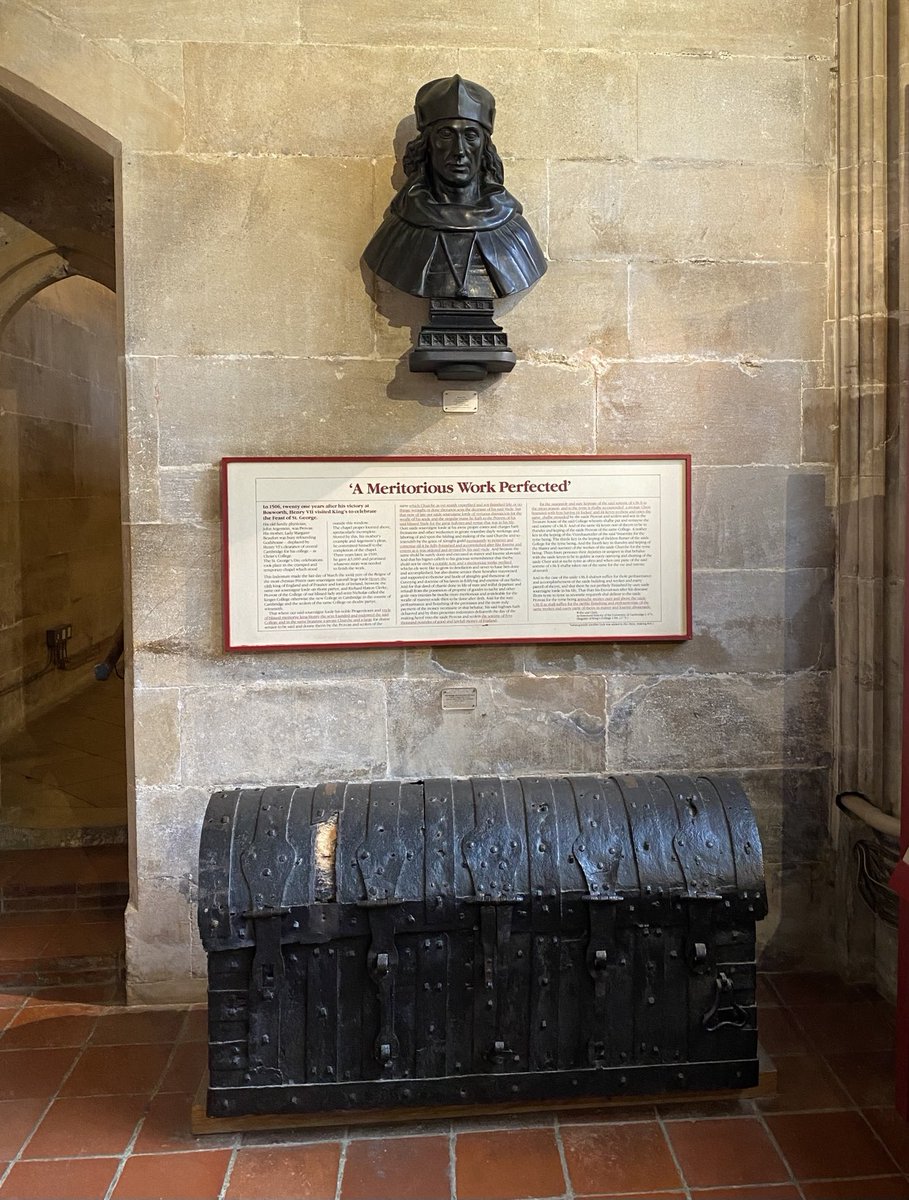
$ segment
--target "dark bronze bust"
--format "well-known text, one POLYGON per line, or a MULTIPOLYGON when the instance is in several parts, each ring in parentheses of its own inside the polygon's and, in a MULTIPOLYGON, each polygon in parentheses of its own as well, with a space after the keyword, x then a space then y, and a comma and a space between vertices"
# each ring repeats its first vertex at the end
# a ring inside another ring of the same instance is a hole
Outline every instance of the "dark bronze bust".
POLYGON ((391 203, 382 223, 363 254, 365 262, 375 274, 401 290, 430 300, 430 323, 421 331, 410 359, 411 371, 434 371, 441 378, 480 379, 488 372, 510 371, 516 361, 505 334, 492 321, 494 299, 525 289, 546 271, 546 260, 517 200, 504 187, 504 168, 491 138, 495 115, 495 100, 488 90, 457 75, 428 83, 419 89, 414 104, 419 135, 406 147, 403 163, 407 181, 391 203))

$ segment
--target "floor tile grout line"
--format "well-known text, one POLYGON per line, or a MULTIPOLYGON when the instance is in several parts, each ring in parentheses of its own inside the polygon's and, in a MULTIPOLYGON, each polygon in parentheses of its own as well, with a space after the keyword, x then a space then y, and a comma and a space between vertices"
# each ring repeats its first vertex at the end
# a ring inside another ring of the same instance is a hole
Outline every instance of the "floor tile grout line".
POLYGON ((900 1176, 904 1174, 900 1169, 886 1172, 866 1173, 856 1176, 818 1177, 807 1177, 798 1182, 803 1183, 818 1183, 822 1184, 835 1183, 853 1183, 858 1181, 890 1179, 896 1175, 900 1176))
POLYGON ((797 1174, 789 1161, 788 1157, 783 1151, 782 1147, 765 1118, 764 1114, 759 1111, 757 1117, 765 1134, 777 1152, 785 1168, 789 1172, 790 1178, 790 1182, 795 1186, 797 1190, 801 1191, 800 1183, 797 1174))
POLYGON ((225 1200, 230 1184, 233 1172, 238 1156, 239 1146, 233 1146, 224 1176, 217 1200, 225 1200))
POLYGON ((691 1200, 691 1190, 673 1144, 659 1108, 654 1108, 655 1120, 661 1132, 675 1167, 685 1195, 686 1200, 691 1200))
POLYGON ((341 1200, 342 1187, 344 1172, 346 1165, 347 1155, 351 1140, 351 1135, 349 1129, 345 1129, 344 1133, 341 1139, 337 1175, 336 1187, 334 1200, 341 1200))
MULTIPOLYGON (((852 1108, 860 1110, 863 1106, 856 1101, 845 1079, 841 1076, 832 1063, 828 1062, 828 1054, 822 1053, 818 1055, 827 1070, 832 1074, 836 1082, 846 1095, 850 1102, 852 1108)), ((877 1105, 869 1105, 865 1107, 882 1107, 877 1105)))
POLYGON ((553 1120, 553 1130, 555 1142, 562 1166, 566 1200, 574 1200, 575 1192, 567 1162, 567 1158, 561 1134, 561 1127, 558 1115, 554 1113, 553 1120))
POLYGON ((457 1200, 457 1161, 456 1154, 457 1134, 453 1120, 449 1125, 449 1132, 448 1136, 449 1148, 449 1188, 450 1200, 457 1200))
POLYGON ((83 1041, 76 1049, 77 1051, 70 1066, 59 1081, 56 1090, 48 1100, 37 1121, 20 1146, 16 1154, 8 1164, 5 1172, 0 1172, 0 1187, 3 1187, 14 1166, 22 1161, 22 1154, 27 1148, 40 1126, 60 1095, 61 1090, 81 1059, 101 1015, 97 1014, 83 1041))
MULTIPOLYGON (((371 1133, 375 1126, 366 1124, 350 1127, 349 1140, 368 1140, 429 1139, 448 1136, 447 1126, 453 1125, 455 1136, 461 1133, 499 1133, 517 1129, 531 1131, 546 1128, 544 1123, 524 1124, 513 1122, 461 1129, 456 1128, 457 1123, 444 1119, 438 1121, 436 1128, 411 1128, 406 1120, 376 1134, 371 1133)), ((349 1127, 340 1125, 302 1131, 314 1134, 303 1143, 307 1145, 342 1141, 345 1135, 339 1131, 349 1127)), ((271 1134, 275 1135, 274 1141, 257 1142, 249 1148, 276 1148, 293 1143, 293 1129, 288 1129, 264 1130, 256 1136, 266 1137, 271 1134)), ((642 1117, 619 1121, 609 1121, 614 1126, 639 1124, 650 1118, 642 1117)), ((578 1123, 597 1125, 597 1121, 578 1123)), ((601 1119, 609 1119, 607 1114, 601 1119)))
MULTIPOLYGON (((765 1184, 741 1185, 712 1185, 708 1187, 699 1187, 697 1191, 699 1196, 703 1194, 717 1200, 727 1200, 731 1186, 735 1190, 743 1190, 756 1189, 760 1191, 768 1191, 768 1196, 772 1199, 773 1192, 767 1189, 790 1187, 784 1180, 776 1183, 765 1184)), ((800 1183, 796 1182, 793 1186, 801 1193, 800 1183)), ((635 1200, 634 1194, 626 1200, 635 1200)), ((827 1182, 840 1182, 838 1181, 823 1181, 827 1182)))
POLYGON ((149 1091, 145 1110, 138 1120, 123 1152, 119 1157, 120 1161, 103 1200, 111 1200, 113 1195, 147 1119, 149 1109, 154 1099, 158 1096, 163 1082, 174 1060, 178 1047, 181 1043, 180 1037, 189 1019, 188 1010, 172 1044, 170 1053, 167 1058, 158 1077, 155 1087, 149 1091))
POLYGON ((887 1144, 866 1116, 864 1111, 860 1108, 855 1109, 867 1128, 869 1129, 875 1139, 881 1146, 894 1164, 895 1170, 902 1173, 903 1169, 901 1165, 897 1162, 896 1157, 887 1144))

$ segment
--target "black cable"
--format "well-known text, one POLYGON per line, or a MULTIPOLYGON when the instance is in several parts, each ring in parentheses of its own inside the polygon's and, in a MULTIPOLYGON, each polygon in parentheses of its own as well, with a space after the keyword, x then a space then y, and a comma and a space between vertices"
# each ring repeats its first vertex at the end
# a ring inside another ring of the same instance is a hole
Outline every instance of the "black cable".
POLYGON ((18 681, 5 687, 0 690, 0 698, 8 695, 36 681, 54 669, 55 665, 53 654, 49 651, 45 665, 40 669, 18 681))
POLYGON ((0 699, 29 685, 56 669, 66 671, 77 670, 86 665, 105 647, 106 643, 94 643, 81 651, 72 659, 67 658, 65 642, 56 647, 48 650, 47 659, 43 667, 21 679, 0 689, 0 699))
POLYGON ((74 670, 83 666, 96 657, 99 651, 104 649, 106 643, 105 642, 94 643, 84 649, 71 659, 66 657, 64 651, 64 660, 60 668, 63 670, 74 670))
POLYGON ((865 839, 858 841, 852 846, 859 892, 869 908, 885 923, 895 927, 898 923, 899 899, 889 886, 889 880, 899 860, 898 851, 878 837, 873 840, 865 839))

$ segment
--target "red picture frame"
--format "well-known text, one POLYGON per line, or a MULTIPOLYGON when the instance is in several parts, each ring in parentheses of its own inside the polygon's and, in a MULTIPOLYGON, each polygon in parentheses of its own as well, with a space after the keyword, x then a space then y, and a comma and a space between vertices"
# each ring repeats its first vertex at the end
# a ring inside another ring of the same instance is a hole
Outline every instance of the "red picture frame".
POLYGON ((220 470, 223 620, 224 649, 231 652, 261 652, 279 650, 327 650, 456 645, 562 644, 596 642, 681 642, 692 638, 691 481, 691 456, 687 454, 597 455, 466 455, 420 456, 242 456, 222 458, 220 470), (306 642, 298 641, 252 642, 234 637, 232 593, 232 531, 231 474, 236 464, 332 464, 364 467, 370 463, 377 468, 387 468, 396 464, 428 464, 438 473, 441 464, 482 464, 490 469, 496 464, 566 464, 646 463, 677 463, 681 470, 682 597, 684 619, 676 631, 669 633, 646 633, 630 635, 599 634, 588 628, 560 636, 493 635, 361 638, 306 642))

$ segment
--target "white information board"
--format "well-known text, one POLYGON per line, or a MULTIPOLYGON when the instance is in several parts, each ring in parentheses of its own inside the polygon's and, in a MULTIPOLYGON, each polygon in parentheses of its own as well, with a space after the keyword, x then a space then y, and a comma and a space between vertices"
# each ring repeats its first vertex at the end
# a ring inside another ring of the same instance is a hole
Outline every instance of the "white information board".
POLYGON ((687 456, 587 457, 375 458, 223 458, 222 496, 225 644, 231 650, 349 647, 459 643, 624 640, 681 640, 690 636, 690 460, 687 456))

